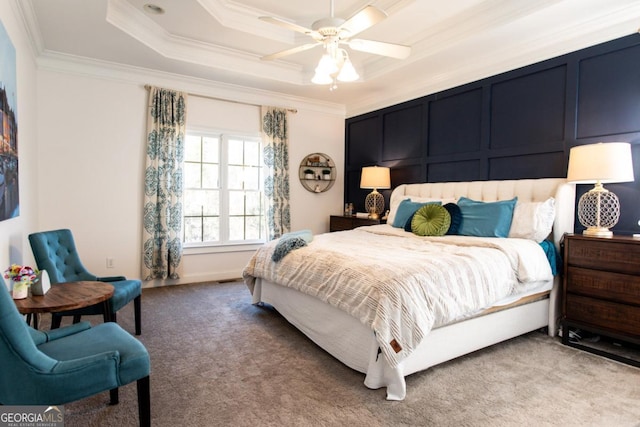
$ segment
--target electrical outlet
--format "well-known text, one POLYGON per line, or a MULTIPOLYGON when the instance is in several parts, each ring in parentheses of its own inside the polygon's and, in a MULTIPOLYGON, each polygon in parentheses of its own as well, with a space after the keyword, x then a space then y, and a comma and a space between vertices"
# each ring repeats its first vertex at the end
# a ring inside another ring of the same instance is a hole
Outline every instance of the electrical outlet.
POLYGON ((106 259, 106 267, 109 268, 114 268, 114 259, 109 257, 107 258, 106 259))

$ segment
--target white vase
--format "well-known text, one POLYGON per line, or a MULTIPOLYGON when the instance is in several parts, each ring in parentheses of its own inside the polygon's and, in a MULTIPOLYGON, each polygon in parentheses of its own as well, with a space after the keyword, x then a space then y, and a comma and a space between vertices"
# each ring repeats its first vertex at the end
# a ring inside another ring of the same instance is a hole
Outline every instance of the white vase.
POLYGON ((25 284, 23 284, 19 282, 15 282, 13 286, 12 293, 13 300, 14 299, 23 299, 27 297, 28 296, 29 286, 25 284))

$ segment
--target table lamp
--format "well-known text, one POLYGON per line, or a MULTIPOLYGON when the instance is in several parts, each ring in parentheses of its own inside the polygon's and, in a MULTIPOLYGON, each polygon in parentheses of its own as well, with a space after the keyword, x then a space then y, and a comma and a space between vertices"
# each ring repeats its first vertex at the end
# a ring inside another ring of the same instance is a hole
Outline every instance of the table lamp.
POLYGON ((582 233, 587 236, 600 237, 610 237, 614 234, 608 229, 617 223, 620 215, 620 206, 618 197, 603 187, 602 183, 618 183, 634 181, 634 176, 630 144, 623 142, 609 142, 577 146, 570 149, 567 178, 568 182, 583 183, 595 183, 595 187, 580 197, 578 205, 578 218, 580 223, 587 228, 582 233))
POLYGON ((385 204, 383 195, 376 190, 381 189, 390 189, 390 172, 389 168, 385 167, 371 166, 373 167, 363 167, 362 170, 360 188, 365 189, 372 189, 373 191, 366 196, 365 203, 366 210, 369 214, 369 218, 374 219, 378 219, 384 210, 385 204))

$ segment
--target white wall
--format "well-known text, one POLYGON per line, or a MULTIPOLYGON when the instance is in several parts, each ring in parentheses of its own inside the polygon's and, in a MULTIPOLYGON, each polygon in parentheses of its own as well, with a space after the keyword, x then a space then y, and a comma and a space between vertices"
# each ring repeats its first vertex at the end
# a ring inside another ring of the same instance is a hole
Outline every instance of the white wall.
MULTIPOLYGON (((174 76, 167 76, 151 71, 127 70, 103 64, 40 60, 38 74, 38 117, 37 136, 39 145, 37 190, 39 210, 37 229, 71 228, 86 267, 97 275, 123 274, 132 277, 140 277, 141 252, 143 179, 147 92, 143 85, 150 84, 218 98, 232 99, 246 103, 292 107, 299 111, 289 119, 292 222, 292 229, 309 228, 316 233, 328 232, 328 216, 342 211, 343 195, 344 133, 344 111, 342 107, 309 103, 304 100, 279 97, 275 94, 252 93, 242 88, 219 87, 174 76), (297 179, 298 166, 304 156, 314 152, 323 152, 331 156, 338 167, 338 180, 327 193, 317 194, 306 191, 297 179), (114 258, 115 269, 106 269, 106 257, 114 258)), ((252 251, 185 254, 183 277, 177 283, 238 278, 252 251)), ((247 127, 249 131, 259 130, 258 107, 191 97, 189 104, 225 113, 224 129, 233 130, 237 127, 247 127)), ((188 121, 207 121, 206 115, 195 115, 191 120, 187 109, 188 121)), ((146 287, 164 283, 146 283, 146 287)), ((210 116, 215 125, 215 114, 210 116)))
POLYGON ((299 143, 291 144, 290 153, 292 230, 311 229, 314 233, 329 232, 329 214, 342 214, 344 210, 344 150, 344 116, 341 123, 336 123, 336 117, 328 114, 321 114, 300 110, 297 115, 293 116, 290 139, 299 143), (298 170, 301 163, 306 156, 315 152, 320 152, 326 154, 332 158, 337 168, 337 177, 332 187, 324 193, 313 193, 306 190, 298 180, 298 170))
POLYGON ((2 272, 12 263, 34 265, 33 258, 28 241, 28 234, 36 228, 38 207, 37 200, 37 154, 36 131, 37 127, 36 98, 37 85, 36 78, 36 66, 30 48, 29 42, 20 20, 15 17, 11 2, 1 1, 0 6, 0 19, 11 40, 16 52, 18 140, 19 164, 20 216, 0 222, 0 268, 2 272))

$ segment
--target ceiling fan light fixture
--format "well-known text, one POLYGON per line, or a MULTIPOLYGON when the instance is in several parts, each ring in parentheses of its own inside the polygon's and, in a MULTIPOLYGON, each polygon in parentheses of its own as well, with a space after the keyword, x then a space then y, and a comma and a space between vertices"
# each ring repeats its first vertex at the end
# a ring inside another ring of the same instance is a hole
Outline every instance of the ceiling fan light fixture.
POLYGON ((312 83, 320 85, 326 85, 331 84, 333 83, 333 79, 330 74, 326 74, 316 71, 315 75, 314 76, 311 81, 312 83))
POLYGON ((358 74, 352 63, 349 58, 346 58, 340 71, 336 79, 342 82, 352 82, 358 80, 360 76, 358 74))
POLYGON ((340 70, 334 58, 327 53, 322 55, 322 56, 315 70, 316 73, 329 75, 337 73, 340 70))
POLYGON ((345 50, 340 48, 341 45, 347 45, 353 50, 401 59, 407 58, 411 52, 411 48, 404 45, 352 38, 388 17, 385 11, 369 4, 346 20, 334 16, 334 7, 333 0, 330 0, 330 17, 316 20, 310 29, 275 17, 261 16, 261 20, 275 24, 292 31, 304 34, 314 39, 315 43, 303 45, 262 57, 263 60, 271 60, 310 49, 318 45, 323 45, 325 51, 315 70, 315 74, 311 81, 316 84, 330 84, 330 90, 337 89, 337 81, 350 82, 360 79, 345 50))

